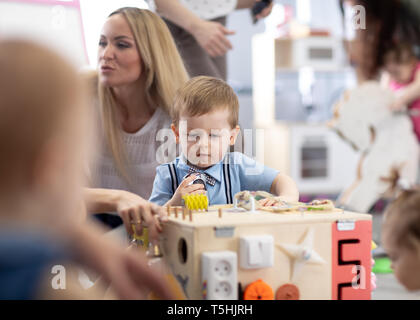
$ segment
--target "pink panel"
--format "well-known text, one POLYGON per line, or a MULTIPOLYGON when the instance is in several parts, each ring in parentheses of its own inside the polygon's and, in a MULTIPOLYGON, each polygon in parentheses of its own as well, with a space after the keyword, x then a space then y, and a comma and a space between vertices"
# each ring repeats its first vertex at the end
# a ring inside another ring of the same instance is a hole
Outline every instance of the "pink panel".
POLYGON ((338 231, 336 222, 332 224, 332 298, 335 300, 370 300, 371 296, 371 290, 370 286, 371 278, 371 250, 372 228, 371 221, 357 221, 355 224, 355 229, 350 231, 338 231), (361 265, 361 281, 358 289, 352 286, 352 281, 357 277, 355 266, 361 265))
POLYGON ((0 0, 0 1, 7 2, 20 2, 25 3, 40 4, 55 5, 59 5, 71 7, 74 7, 78 9, 80 8, 80 4, 79 0, 60 1, 58 0, 0 0))

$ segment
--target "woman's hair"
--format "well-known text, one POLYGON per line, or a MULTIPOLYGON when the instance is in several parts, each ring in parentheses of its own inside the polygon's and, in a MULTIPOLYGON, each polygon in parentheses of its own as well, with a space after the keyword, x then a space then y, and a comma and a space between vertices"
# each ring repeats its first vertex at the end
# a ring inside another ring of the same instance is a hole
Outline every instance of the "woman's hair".
MULTIPOLYGON (((148 103, 152 106, 163 108, 166 112, 170 113, 173 99, 178 88, 188 80, 188 75, 174 41, 170 32, 164 21, 158 16, 149 10, 130 7, 126 7, 114 11, 109 17, 119 14, 125 18, 134 36, 135 42, 142 61, 142 71, 145 81, 145 87, 138 90, 145 90, 145 95, 148 103)), ((103 129, 105 133, 109 148, 114 159, 117 169, 124 179, 130 182, 129 176, 127 172, 126 161, 126 152, 121 147, 121 125, 117 122, 116 109, 117 103, 111 87, 105 87, 99 83, 98 91, 102 114, 103 129)))
MULTIPOLYGON (((371 79, 375 78, 382 67, 384 66, 385 54, 399 43, 404 43, 414 47, 420 45, 420 17, 411 3, 406 0, 354 0, 354 4, 364 6, 366 13, 366 30, 361 30, 364 55, 364 59, 360 63, 360 67, 362 72, 367 79, 371 79)), ((343 4, 347 0, 339 0, 343 12, 343 4)))
POLYGON ((81 115, 76 108, 80 108, 80 104, 76 103, 81 96, 82 85, 76 71, 68 62, 49 50, 33 43, 17 40, 7 40, 0 43, 0 174, 1 180, 0 191, 4 196, 5 190, 10 194, 15 191, 24 188, 30 178, 33 163, 46 141, 67 130, 71 130, 72 120, 81 115))
POLYGON ((420 189, 412 189, 410 190, 406 190, 401 193, 396 200, 389 205, 385 212, 384 223, 384 230, 386 230, 388 235, 393 238, 392 241, 398 246, 405 246, 413 249, 420 244, 420 189))
POLYGON ((177 126, 179 123, 180 114, 185 113, 191 116, 199 116, 210 113, 216 110, 225 109, 229 111, 229 118, 227 119, 232 128, 234 128, 238 125, 239 109, 239 104, 237 96, 232 88, 225 82, 223 80, 212 77, 204 76, 199 76, 191 79, 183 86, 178 91, 174 100, 174 106, 172 114, 173 123, 177 126))

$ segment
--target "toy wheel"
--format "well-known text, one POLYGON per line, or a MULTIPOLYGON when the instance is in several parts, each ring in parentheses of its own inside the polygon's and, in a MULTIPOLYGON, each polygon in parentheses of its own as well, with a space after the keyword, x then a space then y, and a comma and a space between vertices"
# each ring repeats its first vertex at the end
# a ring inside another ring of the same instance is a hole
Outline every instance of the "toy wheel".
POLYGON ((282 286, 276 291, 276 300, 299 300, 300 298, 300 293, 298 287, 292 284, 286 284, 282 286))
POLYGON ((244 300, 274 300, 274 293, 271 287, 266 283, 260 279, 248 285, 244 293, 244 300))

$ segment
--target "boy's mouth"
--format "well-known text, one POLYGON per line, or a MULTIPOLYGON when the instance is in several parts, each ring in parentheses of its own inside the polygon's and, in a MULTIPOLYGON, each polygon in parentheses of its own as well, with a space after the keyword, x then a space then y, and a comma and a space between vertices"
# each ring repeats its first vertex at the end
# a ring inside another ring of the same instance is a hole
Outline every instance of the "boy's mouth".
POLYGON ((210 157, 210 155, 208 154, 200 153, 196 153, 196 156, 199 157, 210 157))

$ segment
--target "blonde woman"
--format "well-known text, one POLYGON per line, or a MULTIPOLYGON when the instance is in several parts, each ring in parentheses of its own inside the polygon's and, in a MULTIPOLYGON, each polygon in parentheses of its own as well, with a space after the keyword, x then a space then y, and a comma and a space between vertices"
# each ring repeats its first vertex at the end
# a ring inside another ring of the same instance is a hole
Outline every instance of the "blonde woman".
MULTIPOLYGON (((161 147, 163 142, 157 140, 160 130, 170 128, 169 110, 176 90, 187 81, 188 76, 167 26, 157 15, 150 11, 136 8, 122 8, 110 14, 103 27, 100 37, 98 55, 98 100, 101 122, 103 150, 92 167, 93 189, 86 189, 87 210, 92 213, 107 212, 118 212, 124 222, 127 232, 132 233, 131 225, 135 225, 137 233, 141 233, 143 222, 149 226, 152 237, 156 236, 161 227, 153 216, 163 214, 163 209, 146 201, 151 194, 156 168, 159 164, 159 151, 166 151, 161 147)), ((169 154, 169 158, 175 157, 173 150, 169 154)), ((171 145, 171 141, 166 141, 166 145, 171 145)))

